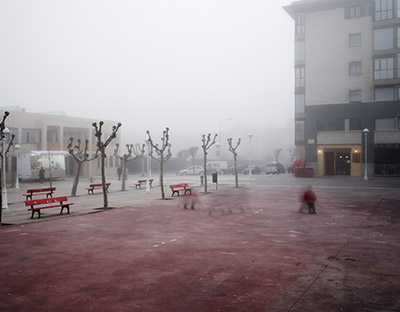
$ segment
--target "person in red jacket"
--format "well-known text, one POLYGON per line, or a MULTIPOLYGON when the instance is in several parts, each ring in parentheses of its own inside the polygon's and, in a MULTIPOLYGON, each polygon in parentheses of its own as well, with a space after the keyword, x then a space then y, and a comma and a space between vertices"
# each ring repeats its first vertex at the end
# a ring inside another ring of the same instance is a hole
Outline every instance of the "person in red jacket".
MULTIPOLYGON (((317 200, 316 196, 312 189, 312 185, 308 185, 307 189, 304 191, 301 197, 301 201, 303 204, 308 206, 309 213, 312 214, 316 214, 315 204, 317 200)), ((301 211, 303 207, 301 207, 300 209, 300 213, 301 211)))

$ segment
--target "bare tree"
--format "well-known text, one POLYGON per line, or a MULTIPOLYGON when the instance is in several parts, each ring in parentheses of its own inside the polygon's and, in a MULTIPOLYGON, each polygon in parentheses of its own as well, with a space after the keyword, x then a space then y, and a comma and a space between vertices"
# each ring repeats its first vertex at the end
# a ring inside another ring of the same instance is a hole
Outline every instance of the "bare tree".
MULTIPOLYGON (((0 124, 0 143, 2 144, 3 142, 6 138, 4 132, 5 127, 6 129, 5 119, 9 116, 9 112, 5 110, 3 118, 0 124)), ((0 228, 2 225, 2 217, 3 197, 3 193, 2 186, 3 188, 2 182, 3 176, 5 173, 5 171, 3 167, 0 176, 0 228)), ((1 153, 2 158, 3 157, 7 157, 6 156, 10 149, 13 144, 14 135, 12 135, 11 138, 10 142, 9 142, 6 150, 1 153)))
POLYGON ((197 152, 199 149, 199 147, 195 146, 193 146, 188 149, 189 154, 192 158, 193 174, 195 174, 195 159, 197 152))
POLYGON ((280 155, 283 150, 282 148, 278 148, 274 149, 273 153, 275 157, 276 163, 278 166, 278 160, 280 155))
POLYGON ((233 147, 232 142, 232 138, 228 138, 227 141, 228 141, 229 149, 233 154, 234 160, 234 167, 235 181, 235 185, 237 189, 239 187, 238 180, 237 163, 237 154, 236 149, 237 149, 241 142, 241 138, 239 138, 237 143, 235 147, 233 147))
POLYGON ((207 138, 203 133, 202 138, 202 147, 204 155, 204 192, 207 193, 207 170, 206 166, 207 160, 207 156, 208 152, 207 151, 211 146, 215 144, 215 141, 217 137, 217 134, 215 134, 213 139, 211 142, 211 136, 210 132, 207 136, 207 138))
POLYGON ((84 148, 82 151, 81 146, 82 143, 80 139, 77 140, 77 143, 74 147, 73 139, 74 141, 73 137, 70 137, 70 141, 67 147, 69 153, 77 163, 77 167, 72 188, 71 192, 71 196, 74 197, 76 196, 78 186, 82 168, 83 164, 86 162, 92 161, 98 157, 98 152, 99 150, 97 149, 94 156, 92 157, 88 157, 90 156, 88 152, 89 146, 89 140, 87 139, 86 138, 84 148))
POLYGON ((161 139, 161 147, 158 146, 160 145, 154 143, 151 137, 150 132, 151 131, 147 130, 148 137, 149 139, 148 140, 150 144, 150 157, 160 162, 160 179, 161 193, 162 199, 166 199, 165 198, 164 186, 163 181, 164 163, 170 159, 171 155, 171 145, 169 142, 169 129, 167 126, 166 130, 163 131, 163 135, 161 139), (153 153, 154 149, 156 153, 156 157, 153 153))
POLYGON ((296 156, 296 147, 291 147, 287 148, 287 150, 288 154, 289 152, 290 158, 290 164, 292 167, 295 158, 296 156))
POLYGON ((127 179, 126 172, 127 164, 128 162, 133 160, 144 155, 145 151, 144 152, 145 143, 140 150, 136 151, 133 144, 128 144, 126 145, 128 152, 128 153, 121 156, 118 153, 119 148, 119 144, 117 142, 114 152, 114 156, 121 160, 122 170, 122 178, 121 191, 125 191, 126 189, 126 177, 127 179), (141 154, 136 154, 139 153, 141 154))
POLYGON ((105 168, 106 156, 106 149, 112 140, 116 138, 117 132, 119 128, 123 125, 119 122, 117 126, 112 126, 112 132, 108 139, 104 142, 102 138, 103 132, 102 134, 102 130, 104 123, 103 121, 100 121, 98 125, 95 121, 92 125, 95 129, 95 136, 97 139, 97 148, 100 153, 101 159, 101 167, 102 181, 103 195, 104 205, 104 209, 108 209, 108 200, 106 184, 105 168))

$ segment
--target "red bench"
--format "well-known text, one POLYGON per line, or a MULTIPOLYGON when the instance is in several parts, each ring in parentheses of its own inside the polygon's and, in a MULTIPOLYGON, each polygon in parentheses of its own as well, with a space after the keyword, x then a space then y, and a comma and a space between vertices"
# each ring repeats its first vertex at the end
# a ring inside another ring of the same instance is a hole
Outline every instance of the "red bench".
POLYGON ((61 197, 49 198, 30 200, 25 201, 25 205, 30 207, 27 211, 32 211, 31 220, 34 216, 35 212, 39 213, 38 214, 38 218, 40 218, 41 217, 40 212, 41 209, 45 209, 52 208, 61 207, 60 215, 66 207, 68 215, 69 213, 69 206, 74 205, 73 203, 67 203, 68 199, 66 195, 61 197))
MULTIPOLYGON (((89 195, 91 191, 92 194, 94 194, 94 190, 97 189, 101 189, 103 188, 103 184, 101 183, 97 183, 99 184, 90 184, 88 188, 85 189, 89 192, 88 193, 89 195)), ((108 192, 109 187, 111 183, 107 183, 105 184, 106 186, 106 191, 108 192)))
POLYGON ((52 187, 50 188, 45 188, 33 189, 29 189, 25 192, 27 193, 22 195, 25 196, 27 201, 29 198, 32 200, 32 196, 41 195, 46 195, 46 198, 51 197, 54 191, 55 193, 56 187, 52 187))
POLYGON ((179 196, 180 196, 180 193, 178 192, 183 192, 184 194, 182 195, 186 195, 186 193, 187 193, 191 194, 192 188, 187 185, 189 184, 185 183, 181 183, 181 184, 170 185, 169 187, 171 188, 172 192, 172 197, 173 197, 175 193, 179 196))
MULTIPOLYGON (((143 179, 145 180, 138 180, 136 184, 135 183, 135 187, 141 189, 142 184, 143 185, 146 185, 147 180, 143 179)), ((152 186, 153 179, 149 179, 149 184, 151 188, 152 186)))

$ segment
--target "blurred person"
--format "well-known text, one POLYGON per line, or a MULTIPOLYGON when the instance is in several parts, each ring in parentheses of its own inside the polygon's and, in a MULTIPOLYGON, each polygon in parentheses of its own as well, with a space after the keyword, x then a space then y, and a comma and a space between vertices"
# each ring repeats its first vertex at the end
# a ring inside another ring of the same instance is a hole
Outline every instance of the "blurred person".
POLYGON ((299 210, 299 212, 302 212, 303 209, 306 205, 308 208, 308 210, 310 214, 316 214, 315 204, 317 200, 316 196, 313 190, 311 185, 308 185, 307 187, 302 194, 300 199, 302 204, 299 210))
POLYGON ((182 198, 183 203, 183 207, 184 209, 188 209, 189 205, 192 210, 196 209, 195 208, 195 206, 198 202, 198 194, 196 190, 194 189, 192 189, 190 195, 184 195, 182 198))
POLYGON ((121 180, 122 171, 122 167, 120 166, 117 168, 118 180, 121 180))
POLYGON ((45 178, 45 171, 43 167, 41 167, 41 169, 39 171, 39 177, 40 183, 43 183, 45 178))

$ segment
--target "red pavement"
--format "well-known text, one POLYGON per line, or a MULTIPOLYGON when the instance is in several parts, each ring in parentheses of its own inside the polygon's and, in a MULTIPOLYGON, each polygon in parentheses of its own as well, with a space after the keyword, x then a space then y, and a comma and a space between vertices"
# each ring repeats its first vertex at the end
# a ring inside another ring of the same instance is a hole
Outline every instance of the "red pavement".
POLYGON ((258 186, 251 189, 234 189, 201 196, 199 206, 193 211, 178 207, 179 200, 158 201, 154 204, 133 208, 112 209, 108 211, 29 224, 2 228, 0 239, 0 311, 245 311, 400 311, 400 268, 399 193, 397 189, 315 188, 320 203, 317 207, 318 215, 298 214, 298 189, 258 186), (228 207, 232 207, 232 214, 228 214, 228 207))

